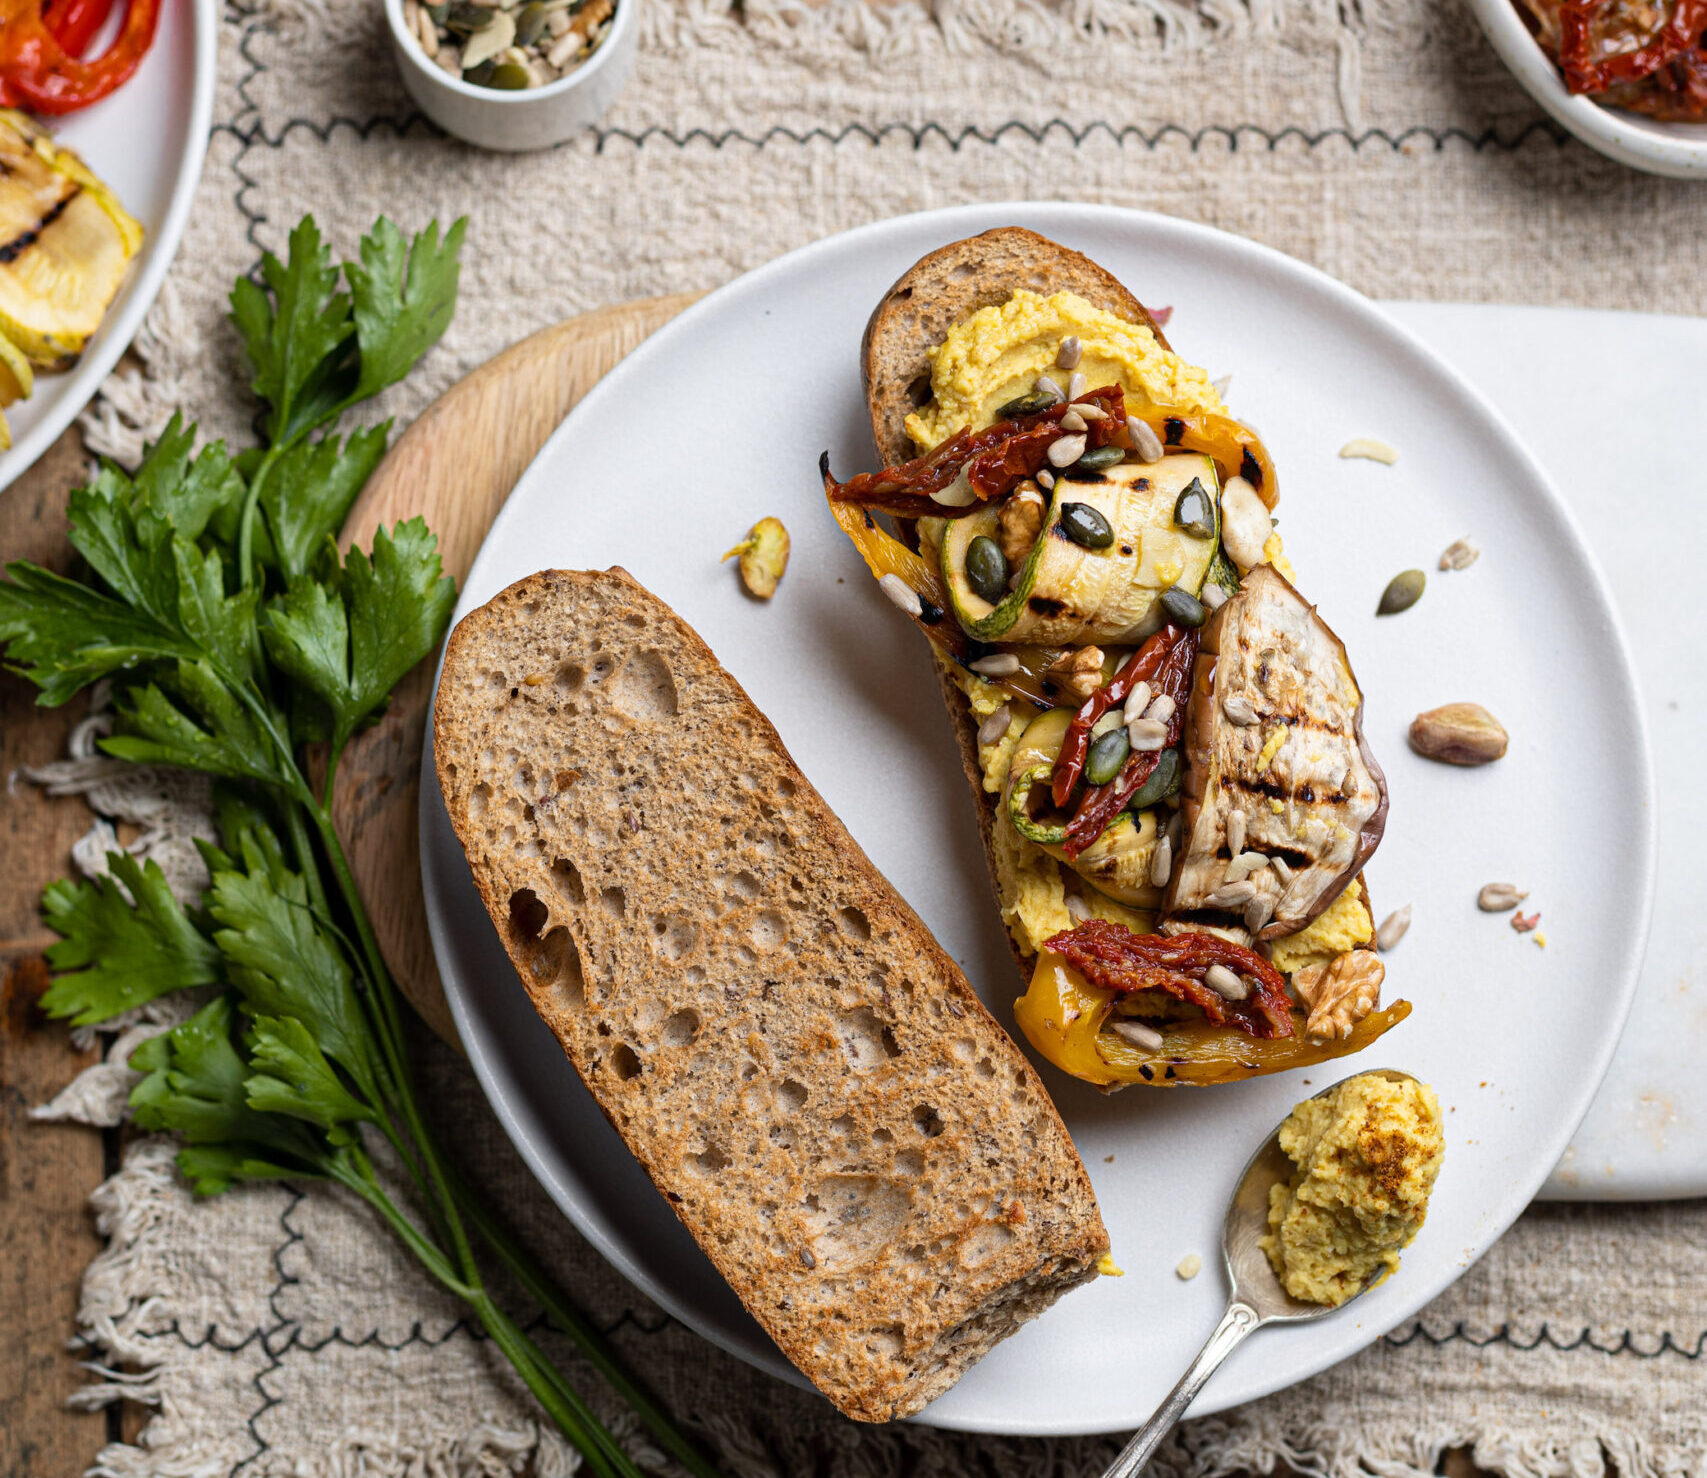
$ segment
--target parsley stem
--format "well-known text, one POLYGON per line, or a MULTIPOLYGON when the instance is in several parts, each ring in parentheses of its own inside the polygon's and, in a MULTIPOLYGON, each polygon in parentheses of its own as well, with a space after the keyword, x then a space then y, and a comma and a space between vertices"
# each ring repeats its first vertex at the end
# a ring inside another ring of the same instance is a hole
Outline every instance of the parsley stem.
POLYGON ((416 1255, 427 1272, 446 1289, 464 1300, 472 1301, 481 1290, 477 1279, 471 1284, 460 1277, 440 1248, 417 1227, 395 1204, 380 1185, 371 1163, 363 1151, 353 1148, 332 1158, 329 1167, 330 1176, 353 1191, 374 1208, 416 1255))

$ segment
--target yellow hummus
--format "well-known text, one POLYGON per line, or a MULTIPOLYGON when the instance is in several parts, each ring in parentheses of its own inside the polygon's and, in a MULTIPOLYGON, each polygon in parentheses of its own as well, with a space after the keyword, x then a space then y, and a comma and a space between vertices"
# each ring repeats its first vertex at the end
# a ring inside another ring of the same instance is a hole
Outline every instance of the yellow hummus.
POLYGON ((996 408, 1035 389, 1038 376, 1047 374, 1066 383, 1066 372, 1055 367, 1062 340, 1077 336, 1083 353, 1077 367, 1090 389, 1118 382, 1133 405, 1163 404, 1218 411, 1223 406, 1205 371, 1160 346, 1152 331, 1099 309, 1074 293, 1060 292, 1046 298, 1022 289, 1004 303, 980 309, 951 328, 942 344, 928 349, 933 402, 907 418, 907 433, 922 450, 932 448, 966 426, 977 430, 994 422, 996 408))
POLYGON ((1326 1096, 1299 1103, 1280 1130, 1280 1146, 1298 1167, 1289 1182, 1272 1187, 1268 1234, 1260 1242, 1287 1293, 1298 1300, 1337 1307, 1372 1280, 1384 1279, 1400 1266, 1399 1251, 1410 1243, 1424 1223, 1428 1200, 1443 1160, 1444 1142, 1439 1104, 1432 1089, 1421 1083, 1366 1074, 1346 1080, 1326 1096))
POLYGON ((1340 954, 1368 943, 1374 936, 1374 923, 1356 883, 1346 888, 1322 914, 1297 933, 1272 940, 1270 947, 1270 958, 1276 969, 1285 974, 1328 963, 1340 954))

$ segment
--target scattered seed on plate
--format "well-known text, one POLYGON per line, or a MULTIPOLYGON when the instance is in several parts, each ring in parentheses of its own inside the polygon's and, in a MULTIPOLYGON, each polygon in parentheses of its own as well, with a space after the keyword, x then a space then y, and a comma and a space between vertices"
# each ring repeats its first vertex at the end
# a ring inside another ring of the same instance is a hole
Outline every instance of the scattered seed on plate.
POLYGON ((1404 936, 1410 927, 1412 915, 1412 906, 1408 904, 1389 914, 1376 931, 1376 941, 1380 950, 1384 952, 1393 949, 1404 936))
POLYGON ((1443 571, 1460 571, 1466 569, 1478 559, 1480 551, 1466 539, 1459 539, 1447 548, 1440 557, 1438 568, 1443 571))
POLYGON ((881 577, 879 584, 886 597, 901 610, 910 616, 917 618, 922 614, 922 602, 917 593, 910 588, 902 578, 892 572, 881 577))
POLYGON ((1011 706, 1003 705, 986 717, 979 729, 977 737, 980 745, 985 746, 996 743, 1005 736, 1011 724, 1011 706))
POLYGON ((1076 336, 1068 336, 1061 341, 1056 358, 1056 365, 1060 368, 1070 371, 1076 368, 1082 356, 1081 340, 1076 336))
POLYGON ((1382 616, 1400 613, 1414 606, 1423 594, 1427 578, 1421 570, 1412 569, 1401 572, 1390 581, 1379 600, 1376 614, 1382 616))
POLYGON ((1514 912, 1510 922, 1513 929, 1518 932, 1525 933, 1533 931, 1538 923, 1541 916, 1539 910, 1527 916, 1519 912, 1514 912))
POLYGON ((756 597, 767 600, 773 596, 788 564, 790 549, 790 538, 784 525, 774 517, 766 517, 753 526, 746 538, 724 554, 723 561, 738 557, 740 576, 747 590, 756 597))
POLYGON ((1528 892, 1506 882, 1496 882, 1484 885, 1477 895, 1478 908, 1486 912, 1501 912, 1513 909, 1528 896, 1528 892))
POLYGON ((1396 464, 1399 455, 1396 449, 1382 440, 1372 437, 1358 437, 1349 441, 1340 448, 1338 456, 1343 459, 1367 459, 1389 465, 1396 464))
POLYGON ((1201 1271, 1203 1264, 1203 1258, 1198 1254, 1194 1252, 1186 1255, 1175 1268, 1176 1276, 1183 1281, 1189 1281, 1195 1278, 1201 1271))

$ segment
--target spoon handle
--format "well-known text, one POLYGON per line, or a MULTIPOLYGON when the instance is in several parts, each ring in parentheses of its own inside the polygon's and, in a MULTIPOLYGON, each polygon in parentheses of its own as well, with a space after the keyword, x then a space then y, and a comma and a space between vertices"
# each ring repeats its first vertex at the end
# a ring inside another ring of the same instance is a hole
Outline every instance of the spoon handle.
POLYGON ((1133 1436, 1126 1447, 1104 1474, 1102 1478, 1132 1478, 1142 1470, 1154 1451, 1178 1423, 1199 1391, 1227 1357, 1261 1322, 1255 1308, 1234 1297, 1217 1327, 1173 1390, 1148 1421, 1133 1436))

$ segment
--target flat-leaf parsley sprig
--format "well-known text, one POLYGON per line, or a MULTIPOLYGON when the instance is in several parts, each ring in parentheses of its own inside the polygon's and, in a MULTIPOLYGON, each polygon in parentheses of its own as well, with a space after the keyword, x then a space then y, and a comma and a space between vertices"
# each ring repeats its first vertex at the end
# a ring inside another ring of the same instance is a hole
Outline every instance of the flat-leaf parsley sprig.
POLYGON ((113 852, 106 878, 50 885, 42 907, 59 940, 47 953, 58 976, 43 1001, 52 1014, 95 1025, 173 991, 211 988, 211 999, 186 1021, 137 1047, 130 1061, 143 1075, 130 1100, 139 1126, 181 1136, 180 1169, 201 1195, 250 1179, 333 1180, 367 1201, 441 1286, 463 1299, 597 1478, 639 1478, 639 1470, 579 1393, 485 1286, 475 1242, 498 1256, 675 1460, 698 1478, 716 1471, 456 1173, 423 1121, 404 1036, 401 1006, 331 816, 340 756, 351 737, 380 716, 393 689, 443 638, 455 599, 432 534, 419 517, 376 532, 369 549, 339 554, 336 533, 386 449, 391 423, 340 435, 343 414, 403 378, 443 333, 454 309, 464 222, 406 238, 383 217, 360 245, 359 260, 334 264, 311 216, 293 230, 285 260, 264 254, 258 280, 239 280, 230 301, 264 409, 262 444, 233 455, 175 417, 132 474, 108 463, 70 497, 71 542, 88 566, 82 579, 15 562, 0 585, 0 648, 51 707, 108 678, 118 712, 109 755, 214 775, 219 838, 199 844, 211 878, 197 908, 182 906, 156 864, 113 852), (368 1153, 367 1133, 384 1138, 426 1208, 422 1217, 388 1193, 368 1153), (322 747, 319 788, 309 782, 308 747, 322 747))

